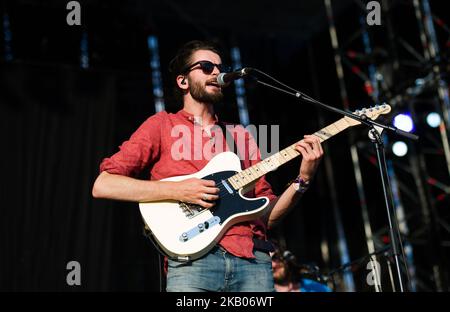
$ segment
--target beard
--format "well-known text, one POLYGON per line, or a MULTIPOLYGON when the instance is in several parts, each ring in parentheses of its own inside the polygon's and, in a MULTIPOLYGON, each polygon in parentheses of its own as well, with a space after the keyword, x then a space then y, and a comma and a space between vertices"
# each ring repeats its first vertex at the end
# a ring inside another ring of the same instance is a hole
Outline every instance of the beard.
MULTIPOLYGON (((199 81, 189 81, 190 89, 190 93, 193 99, 194 99, 199 102, 205 103, 216 104, 222 101, 223 98, 223 94, 220 89, 216 92, 214 92, 210 93, 206 91, 206 86, 202 85, 199 81)), ((205 84, 208 85, 208 82, 205 84)))

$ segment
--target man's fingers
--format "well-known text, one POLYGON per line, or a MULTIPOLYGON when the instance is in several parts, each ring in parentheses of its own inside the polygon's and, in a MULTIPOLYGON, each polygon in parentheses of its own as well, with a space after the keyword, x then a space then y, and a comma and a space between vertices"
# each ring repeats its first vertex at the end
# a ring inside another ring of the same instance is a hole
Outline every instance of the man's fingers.
POLYGON ((216 187, 205 187, 203 188, 203 192, 204 192, 208 194, 218 194, 220 193, 220 189, 216 187))
POLYGON ((308 160, 309 159, 309 155, 307 150, 306 149, 303 145, 298 144, 297 146, 296 144, 296 150, 300 152, 303 158, 304 159, 308 160))
POLYGON ((321 157, 323 154, 323 149, 321 145, 320 140, 319 138, 313 135, 305 135, 305 137, 304 141, 308 143, 312 146, 312 149, 317 157, 321 157))
POLYGON ((214 203, 210 203, 203 200, 200 200, 196 203, 199 205, 207 209, 208 209, 212 208, 215 204, 214 203))
MULTIPOLYGON (((309 154, 313 154, 313 152, 312 148, 310 144, 305 142, 302 140, 298 145, 303 147, 307 152, 309 154)), ((304 154, 303 156, 305 156, 304 154)))
POLYGON ((213 180, 207 180, 201 179, 201 181, 204 186, 213 187, 215 186, 215 181, 213 180))
POLYGON ((216 191, 218 189, 214 188, 205 188, 200 195, 201 199, 207 201, 216 200, 219 198, 218 194, 220 193, 216 191))
POLYGON ((323 154, 323 150, 322 145, 320 141, 320 138, 314 135, 307 135, 304 137, 312 138, 312 139, 315 143, 315 144, 318 148, 321 154, 323 154))

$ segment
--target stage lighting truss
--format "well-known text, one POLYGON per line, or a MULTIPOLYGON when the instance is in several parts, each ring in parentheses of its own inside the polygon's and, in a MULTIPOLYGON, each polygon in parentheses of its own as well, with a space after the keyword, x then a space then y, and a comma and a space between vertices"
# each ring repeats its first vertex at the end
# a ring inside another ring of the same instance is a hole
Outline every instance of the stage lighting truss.
MULTIPOLYGON (((354 33, 345 33, 346 41, 339 46, 336 26, 331 14, 329 14, 331 40, 335 53, 336 68, 344 107, 351 110, 367 104, 389 103, 393 108, 392 117, 402 112, 408 111, 411 118, 410 125, 416 126, 416 132, 421 138, 419 142, 406 142, 400 147, 409 151, 402 157, 391 156, 388 165, 398 220, 405 243, 404 248, 412 281, 412 290, 428 290, 448 291, 449 269, 447 258, 450 244, 450 150, 448 137, 450 128, 450 103, 448 85, 444 80, 443 68, 448 67, 448 59, 440 53, 440 46, 444 47, 449 37, 437 38, 435 26, 449 35, 449 27, 437 16, 431 12, 428 0, 415 0, 410 3, 396 3, 391 6, 411 6, 406 12, 414 12, 410 19, 415 19, 420 33, 418 35, 423 50, 418 51, 394 25, 397 21, 387 11, 383 11, 384 30, 389 34, 375 43, 376 33, 380 28, 366 26, 364 17, 366 12, 361 2, 355 1, 362 10, 359 24, 354 33), (356 76, 360 83, 361 93, 367 96, 367 102, 361 103, 361 99, 351 100, 359 95, 349 93, 344 75, 356 76), (426 262, 416 259, 412 248, 422 249, 429 245, 431 251, 426 262), (399 81, 395 79, 401 74, 411 79, 399 81), (413 75, 405 67, 420 69, 413 75), (350 103, 358 103, 358 107, 352 107, 350 103), (398 52, 402 51, 402 57, 398 52)), ((369 252, 386 246, 387 226, 373 232, 369 218, 369 213, 361 171, 361 162, 367 162, 376 166, 373 146, 365 141, 355 143, 355 138, 350 135, 352 158, 360 201, 369 252)), ((391 147, 397 138, 390 136, 385 138, 385 143, 391 147)), ((328 11, 331 11, 331 1, 324 0, 328 11)))

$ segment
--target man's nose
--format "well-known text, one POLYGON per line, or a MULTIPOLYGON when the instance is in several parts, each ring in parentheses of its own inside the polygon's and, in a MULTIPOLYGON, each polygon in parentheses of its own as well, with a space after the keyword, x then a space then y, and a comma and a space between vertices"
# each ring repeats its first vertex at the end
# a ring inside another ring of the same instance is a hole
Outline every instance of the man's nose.
POLYGON ((216 75, 216 77, 219 73, 220 75, 220 71, 217 66, 214 66, 214 68, 212 74, 212 75, 216 75))

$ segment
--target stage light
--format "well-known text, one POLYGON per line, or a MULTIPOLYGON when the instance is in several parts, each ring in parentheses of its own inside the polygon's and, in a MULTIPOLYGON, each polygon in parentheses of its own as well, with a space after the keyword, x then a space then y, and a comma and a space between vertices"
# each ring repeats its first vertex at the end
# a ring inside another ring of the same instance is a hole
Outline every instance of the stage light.
POLYGON ((3 39, 4 49, 4 60, 8 62, 13 60, 12 45, 12 33, 10 29, 10 22, 8 14, 4 13, 6 14, 3 14, 3 35, 4 41, 3 39))
POLYGON ((415 82, 416 86, 423 86, 425 83, 425 79, 421 78, 417 78, 415 82))
POLYGON ((426 120, 427 123, 430 127, 435 128, 439 127, 439 126, 441 122, 441 118, 439 114, 435 112, 432 112, 427 115, 426 120))
POLYGON ((90 68, 89 67, 89 63, 88 36, 86 32, 85 31, 82 35, 80 43, 80 64, 81 68, 86 69, 90 68))
MULTIPOLYGON (((246 127, 249 123, 249 115, 246 101, 244 83, 242 79, 234 82, 235 86, 235 90, 238 109, 239 113, 240 123, 246 127)), ((241 60, 241 56, 240 49, 236 46, 231 48, 231 56, 233 68, 242 68, 241 60)))
POLYGON ((411 132, 414 128, 413 122, 411 116, 408 114, 398 114, 394 119, 394 123, 395 127, 407 132, 411 132))
POLYGON ((392 146, 392 150, 395 155, 399 157, 402 157, 406 155, 408 151, 408 147, 407 147, 406 143, 405 143, 401 141, 396 141, 392 146))
POLYGON ((147 39, 147 44, 150 54, 150 67, 152 72, 151 77, 152 75, 153 94, 155 103, 155 111, 158 112, 163 111, 165 108, 164 96, 161 69, 160 63, 159 48, 158 38, 154 35, 150 35, 147 39))

